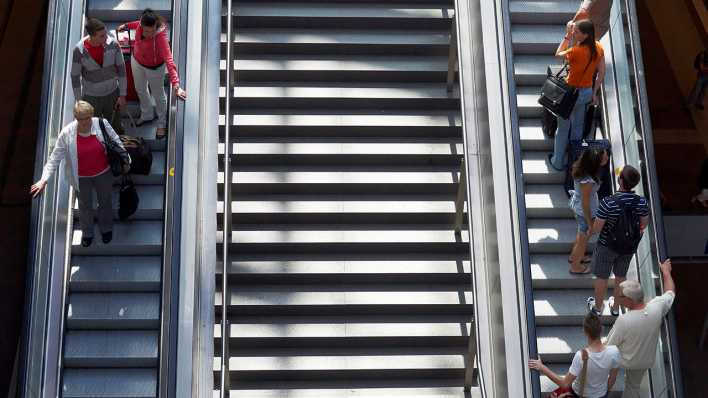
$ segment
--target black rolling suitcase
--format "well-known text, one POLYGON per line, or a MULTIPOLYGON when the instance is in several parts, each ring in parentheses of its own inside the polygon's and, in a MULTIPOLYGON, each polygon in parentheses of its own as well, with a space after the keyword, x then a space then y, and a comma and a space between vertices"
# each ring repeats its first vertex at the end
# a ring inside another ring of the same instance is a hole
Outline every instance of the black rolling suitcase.
MULTIPOLYGON (((585 150, 592 149, 599 149, 607 151, 609 157, 611 154, 611 146, 609 141, 605 139, 597 140, 583 140, 579 141, 571 140, 568 146, 568 161, 565 176, 564 189, 569 198, 570 196, 570 191, 574 189, 574 180, 572 176, 572 165, 581 155, 585 150)), ((601 172, 600 178, 601 184, 598 195, 601 199, 610 194, 612 190, 610 168, 609 163, 601 172)))

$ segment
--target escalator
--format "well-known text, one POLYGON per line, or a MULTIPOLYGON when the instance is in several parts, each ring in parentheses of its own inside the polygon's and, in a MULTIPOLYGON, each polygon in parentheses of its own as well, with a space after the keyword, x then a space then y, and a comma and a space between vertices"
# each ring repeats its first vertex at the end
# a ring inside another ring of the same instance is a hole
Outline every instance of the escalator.
MULTIPOLYGON (((156 121, 135 127, 126 116, 122 121, 126 134, 144 138, 153 151, 153 161, 149 174, 132 176, 140 199, 137 211, 125 222, 117 217, 119 177, 114 184, 114 218, 113 239, 108 245, 95 238, 90 247, 82 247, 75 192, 70 192, 62 172, 53 178, 40 202, 35 204, 43 221, 36 226, 31 305, 28 311, 30 326, 25 338, 27 360, 24 365, 20 390, 26 396, 95 397, 157 397, 167 368, 161 354, 169 342, 170 309, 169 286, 171 267, 171 247, 164 245, 165 238, 171 239, 172 208, 174 197, 174 186, 166 181, 167 172, 175 167, 175 137, 178 132, 174 124, 169 127, 170 139, 155 140, 156 121)), ((52 35, 44 90, 47 101, 42 115, 46 122, 37 168, 41 167, 52 147, 52 141, 59 128, 73 119, 72 111, 74 100, 69 79, 71 52, 84 33, 83 18, 96 17, 103 21, 110 35, 119 24, 138 18, 142 10, 137 5, 98 0, 83 2, 56 2, 51 4, 48 34, 52 35)), ((153 2, 152 6, 171 23, 172 17, 171 2, 153 2)), ((139 111, 137 103, 128 103, 127 111, 137 118, 139 111)))
MULTIPOLYGON (((578 276, 569 274, 567 259, 575 238, 577 226, 568 205, 568 199, 563 188, 564 172, 558 172, 549 165, 546 156, 553 149, 553 141, 544 136, 540 127, 541 108, 537 101, 548 65, 560 63, 553 55, 564 33, 565 23, 572 18, 578 7, 577 1, 510 1, 503 10, 506 38, 510 44, 506 56, 509 91, 516 96, 509 106, 515 132, 513 153, 520 182, 517 186, 523 193, 523 211, 518 212, 521 228, 525 229, 528 275, 524 287, 530 294, 528 313, 533 315, 528 322, 530 346, 557 374, 565 374, 576 351, 587 344, 581 325, 586 311, 585 299, 593 294, 592 286, 594 277, 590 275, 578 276)), ((635 113, 640 113, 632 104, 632 93, 639 85, 629 81, 636 76, 626 53, 635 47, 622 22, 629 2, 615 1, 612 12, 612 29, 603 39, 608 73, 603 86, 602 118, 594 137, 610 139, 613 151, 611 165, 616 169, 627 163, 644 167, 644 185, 638 192, 650 198, 654 205, 653 223, 661 224, 656 191, 650 179, 654 160, 645 156, 641 135, 651 135, 645 125, 634 125, 635 113)), ((645 381, 642 396, 665 397, 681 396, 680 382, 674 383, 676 372, 671 366, 674 337, 670 332, 672 321, 669 317, 657 355, 657 363, 645 381)), ((643 281, 646 298, 661 293, 656 274, 656 251, 661 252, 662 233, 652 229, 643 242, 627 276, 643 281)), ((622 370, 609 396, 620 396, 623 389, 623 375, 622 370)), ((607 334, 614 320, 606 306, 601 317, 607 334)), ((556 387, 550 380, 541 376, 540 387, 541 393, 548 393, 556 387)), ((612 294, 613 281, 611 277, 608 295, 612 294)), ((595 244, 592 239, 588 251, 595 244)))

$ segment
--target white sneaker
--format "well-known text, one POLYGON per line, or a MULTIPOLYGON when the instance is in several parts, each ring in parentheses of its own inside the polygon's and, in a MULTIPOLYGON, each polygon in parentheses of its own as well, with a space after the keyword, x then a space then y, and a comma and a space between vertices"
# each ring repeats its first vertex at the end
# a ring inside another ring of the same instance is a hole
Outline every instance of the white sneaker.
POLYGON ((610 307, 610 312, 612 316, 617 317, 620 315, 620 309, 618 305, 617 311, 613 309, 615 300, 614 296, 611 296, 608 301, 609 309, 610 307))
POLYGON ((593 312, 595 315, 600 316, 601 312, 597 310, 595 304, 596 302, 594 297, 592 296, 591 296, 587 298, 586 302, 588 310, 588 312, 593 312))

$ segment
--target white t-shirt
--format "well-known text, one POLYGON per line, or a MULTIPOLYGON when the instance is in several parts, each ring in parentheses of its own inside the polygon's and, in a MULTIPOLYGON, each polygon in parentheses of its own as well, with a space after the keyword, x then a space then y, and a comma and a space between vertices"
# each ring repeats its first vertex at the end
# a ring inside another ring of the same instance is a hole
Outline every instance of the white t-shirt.
POLYGON ((646 304, 645 308, 640 310, 631 310, 619 317, 608 335, 607 344, 616 345, 620 351, 622 356, 621 367, 628 369, 647 369, 653 366, 655 360, 661 326, 663 318, 670 309, 676 295, 673 291, 667 291, 663 295, 656 297, 646 304))
MULTIPOLYGON (((607 392, 608 380, 610 371, 619 367, 621 357, 617 346, 607 345, 603 351, 599 352, 592 352, 588 351, 588 358, 585 388, 583 396, 589 398, 599 398, 604 397, 607 392)), ((573 383, 572 388, 579 396, 581 392, 580 377, 583 363, 581 353, 581 351, 577 351, 568 372, 577 377, 573 383)))

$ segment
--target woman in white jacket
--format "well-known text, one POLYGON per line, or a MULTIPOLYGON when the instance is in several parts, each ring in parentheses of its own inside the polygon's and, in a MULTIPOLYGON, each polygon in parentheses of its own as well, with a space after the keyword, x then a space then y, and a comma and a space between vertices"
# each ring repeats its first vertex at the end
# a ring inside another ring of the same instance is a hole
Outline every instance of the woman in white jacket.
MULTIPOLYGON (((77 192, 82 239, 81 244, 85 247, 90 246, 93 240, 94 201, 93 194, 95 190, 98 201, 98 221, 103 243, 109 243, 112 239, 113 216, 112 201, 112 187, 114 179, 108 161, 106 147, 98 118, 94 117, 94 109, 88 102, 78 101, 74 107, 75 120, 63 128, 59 135, 55 146, 44 169, 40 180, 33 184, 30 192, 35 197, 43 191, 49 179, 64 159, 65 173, 71 185, 77 192)), ((130 159, 118 136, 108 122, 104 120, 106 133, 111 141, 121 148, 125 163, 124 172, 128 173, 130 159)))

